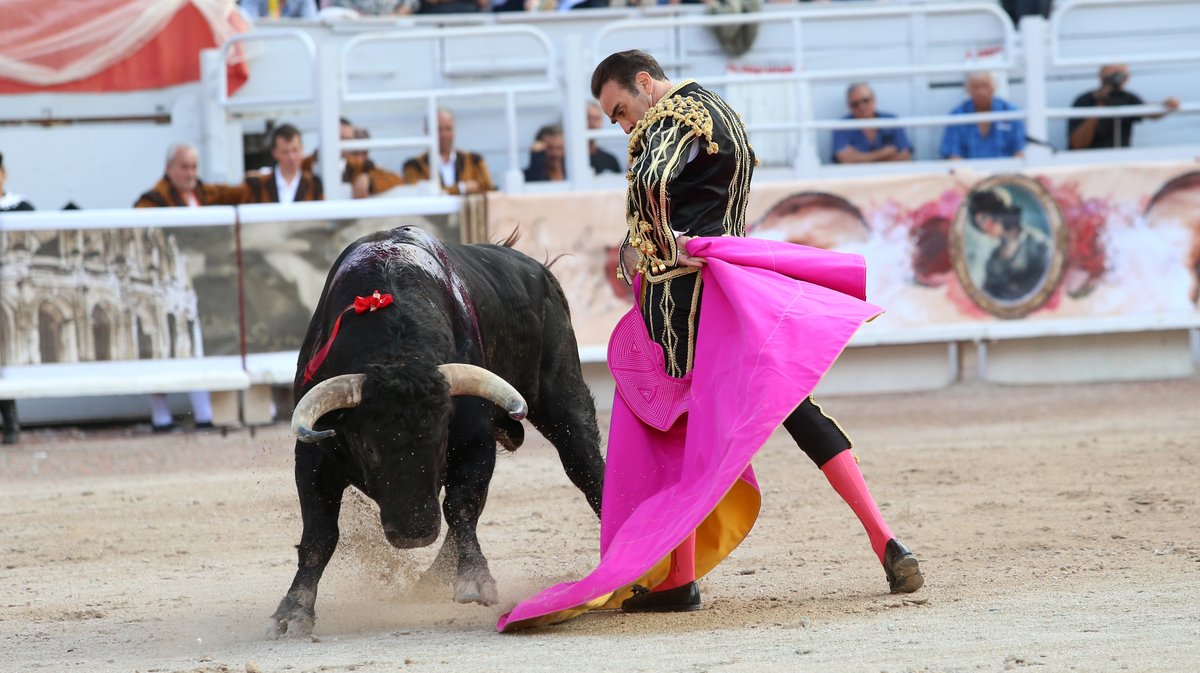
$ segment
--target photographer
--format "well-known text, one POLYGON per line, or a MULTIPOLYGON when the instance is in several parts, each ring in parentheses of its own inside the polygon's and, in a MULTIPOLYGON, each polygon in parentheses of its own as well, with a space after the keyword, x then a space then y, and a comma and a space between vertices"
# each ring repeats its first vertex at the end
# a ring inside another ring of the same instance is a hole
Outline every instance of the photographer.
MULTIPOLYGON (((1127 147, 1131 145, 1133 124, 1142 120, 1140 116, 1088 118, 1071 118, 1068 123, 1070 149, 1093 149, 1127 147)), ((1129 67, 1121 63, 1102 66, 1099 73, 1101 85, 1097 90, 1086 92, 1074 100, 1073 107, 1101 107, 1143 105, 1143 101, 1139 96, 1125 89, 1129 79, 1129 67)), ((1167 112, 1150 116, 1151 119, 1158 119, 1179 107, 1179 101, 1171 96, 1161 103, 1167 108, 1167 112)))

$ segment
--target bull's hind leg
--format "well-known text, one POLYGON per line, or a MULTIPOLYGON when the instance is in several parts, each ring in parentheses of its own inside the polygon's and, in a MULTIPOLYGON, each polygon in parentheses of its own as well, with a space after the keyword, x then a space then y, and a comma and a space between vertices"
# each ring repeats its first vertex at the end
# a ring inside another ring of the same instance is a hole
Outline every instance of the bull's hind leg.
POLYGON ((274 639, 283 636, 306 636, 311 634, 315 621, 315 602, 318 584, 325 568, 332 556, 339 539, 338 519, 344 490, 348 484, 328 464, 319 445, 297 442, 295 474, 303 522, 302 538, 298 547, 298 569, 289 590, 270 619, 267 636, 274 639))
POLYGON ((443 548, 456 551, 454 598, 456 602, 495 605, 498 601, 497 588, 477 539, 477 525, 484 506, 495 465, 495 440, 490 421, 491 403, 477 398, 460 398, 456 403, 455 417, 450 432, 443 510, 448 527, 447 538, 443 548))
POLYGON ((555 446, 567 476, 583 494, 596 515, 600 515, 604 470, 604 462, 600 452, 600 437, 596 418, 595 403, 582 377, 574 338, 557 342, 559 352, 547 354, 539 391, 536 408, 531 408, 528 418, 535 428, 555 446))

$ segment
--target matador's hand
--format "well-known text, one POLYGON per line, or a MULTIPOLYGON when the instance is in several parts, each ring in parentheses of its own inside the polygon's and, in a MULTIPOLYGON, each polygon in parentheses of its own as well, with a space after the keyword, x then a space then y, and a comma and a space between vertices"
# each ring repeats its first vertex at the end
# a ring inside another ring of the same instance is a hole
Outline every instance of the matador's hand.
POLYGON ((694 237, 684 235, 680 235, 675 238, 677 249, 677 266, 702 267, 706 264, 705 258, 689 256, 685 251, 687 241, 694 237))

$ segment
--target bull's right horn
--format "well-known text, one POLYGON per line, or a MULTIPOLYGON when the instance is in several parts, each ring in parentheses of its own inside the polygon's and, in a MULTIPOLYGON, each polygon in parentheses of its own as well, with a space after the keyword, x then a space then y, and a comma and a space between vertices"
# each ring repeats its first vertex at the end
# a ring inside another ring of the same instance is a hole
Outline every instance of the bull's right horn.
POLYGON ((315 442, 334 435, 335 430, 314 431, 313 427, 322 416, 331 411, 358 406, 362 399, 363 374, 348 374, 334 377, 321 382, 306 393, 295 407, 292 419, 292 429, 301 442, 315 442))
POLYGON ((437 366, 450 385, 450 396, 468 395, 480 397, 489 400, 501 407, 515 420, 521 420, 528 414, 528 408, 526 402, 517 390, 501 377, 484 368, 464 363, 448 363, 437 366))

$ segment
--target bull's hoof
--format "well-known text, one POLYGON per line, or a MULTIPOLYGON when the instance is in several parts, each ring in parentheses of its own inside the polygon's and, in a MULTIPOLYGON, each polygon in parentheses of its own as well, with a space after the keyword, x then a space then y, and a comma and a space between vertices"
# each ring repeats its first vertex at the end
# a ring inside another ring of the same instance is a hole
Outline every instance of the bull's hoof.
POLYGON ((315 621, 314 617, 307 615, 296 615, 290 618, 282 619, 273 615, 269 621, 266 636, 270 641, 286 637, 306 637, 311 636, 315 621))
POLYGON ((496 605, 499 601, 497 588, 494 580, 486 571, 473 576, 459 577, 455 583, 454 594, 454 601, 461 603, 476 603, 486 606, 496 605))
POLYGON ((273 640, 285 637, 307 637, 311 635, 315 622, 315 613, 312 606, 315 597, 310 594, 298 597, 289 593, 281 602, 277 610, 269 619, 266 637, 273 640), (312 596, 306 606, 304 598, 308 596, 312 596))

